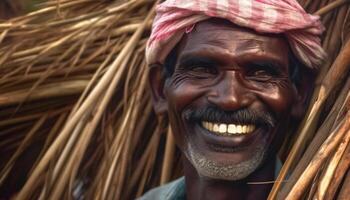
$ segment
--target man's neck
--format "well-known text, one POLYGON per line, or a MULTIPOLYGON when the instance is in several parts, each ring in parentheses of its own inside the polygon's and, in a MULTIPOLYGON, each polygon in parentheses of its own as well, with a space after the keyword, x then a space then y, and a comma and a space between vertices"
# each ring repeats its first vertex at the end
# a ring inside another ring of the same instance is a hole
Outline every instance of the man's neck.
POLYGON ((266 163, 259 169, 245 179, 240 181, 227 181, 217 180, 200 177, 196 171, 190 163, 184 157, 183 161, 185 177, 186 187, 186 194, 187 200, 209 200, 213 199, 218 200, 230 200, 234 199, 243 200, 260 200, 266 199, 272 187, 272 183, 262 184, 261 182, 271 181, 274 180, 275 163, 275 159, 267 159, 266 163))

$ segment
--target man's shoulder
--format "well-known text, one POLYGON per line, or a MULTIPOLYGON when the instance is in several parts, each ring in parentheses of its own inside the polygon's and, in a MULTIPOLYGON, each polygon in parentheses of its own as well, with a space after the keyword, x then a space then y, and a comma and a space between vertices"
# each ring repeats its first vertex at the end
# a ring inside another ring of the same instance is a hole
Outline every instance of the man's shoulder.
POLYGON ((167 184, 153 189, 149 191, 137 200, 184 200, 185 198, 185 184, 184 177, 182 177, 178 179, 171 182, 167 184))

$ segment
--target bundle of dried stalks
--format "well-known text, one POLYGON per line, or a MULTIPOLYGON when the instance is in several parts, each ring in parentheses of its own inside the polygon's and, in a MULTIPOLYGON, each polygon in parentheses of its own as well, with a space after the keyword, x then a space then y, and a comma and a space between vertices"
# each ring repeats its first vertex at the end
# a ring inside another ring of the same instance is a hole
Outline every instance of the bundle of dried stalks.
POLYGON ((17 199, 60 199, 64 197, 85 195, 100 199, 122 199, 141 194, 150 181, 149 177, 158 170, 153 168, 159 158, 157 151, 161 151, 158 145, 162 133, 166 128, 162 123, 158 123, 151 109, 146 82, 147 72, 144 59, 144 49, 154 12, 153 7, 156 1, 139 0, 107 2, 103 1, 81 0, 69 1, 51 1, 43 5, 42 9, 24 16, 0 24, 0 75, 0 106, 1 110, 0 135, 0 147, 1 155, 10 155, 1 162, 0 181, 3 195, 10 195, 18 191, 17 199))
POLYGON ((18 15, 21 9, 21 3, 17 0, 11 0, 13 1, 8 0, 4 0, 0 2, 0 20, 3 19, 7 19, 12 17, 18 15))
MULTIPOLYGON (((144 55, 145 43, 149 33, 154 10, 155 1, 147 0, 117 0, 113 1, 99 0, 53 0, 41 5, 38 11, 0 23, 0 151, 2 156, 0 164, 0 197, 12 197, 19 199, 57 199, 77 197, 85 197, 95 199, 131 199, 142 194, 145 190, 168 181, 181 174, 181 169, 176 164, 179 157, 165 119, 157 119, 151 108, 150 96, 146 82, 148 72, 145 64, 144 55)), ((300 2, 310 12, 319 12, 327 29, 323 39, 323 46, 329 54, 328 60, 321 69, 313 99, 308 113, 294 137, 286 143, 281 155, 290 152, 280 175, 270 195, 270 199, 290 199, 309 198, 330 199, 343 197, 350 188, 349 155, 350 125, 349 121, 350 89, 349 67, 350 63, 350 43, 348 37, 350 26, 350 10, 346 0, 332 1, 328 0, 314 1, 305 0, 300 2), (281 182, 289 172, 290 180, 282 187, 281 182)))

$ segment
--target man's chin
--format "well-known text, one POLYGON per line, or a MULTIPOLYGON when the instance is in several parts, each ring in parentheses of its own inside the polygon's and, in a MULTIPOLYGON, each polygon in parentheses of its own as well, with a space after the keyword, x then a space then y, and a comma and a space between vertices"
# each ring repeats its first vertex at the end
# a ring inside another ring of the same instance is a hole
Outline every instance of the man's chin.
POLYGON ((195 146, 190 143, 186 151, 184 152, 186 157, 190 162, 196 170, 200 176, 205 178, 221 180, 236 181, 244 179, 247 177, 259 168, 263 162, 265 158, 265 147, 257 147, 253 153, 252 151, 251 157, 243 161, 239 162, 236 160, 222 159, 222 155, 221 157, 220 154, 231 154, 229 153, 213 153, 217 156, 209 155, 205 155, 204 151, 198 150, 195 146))

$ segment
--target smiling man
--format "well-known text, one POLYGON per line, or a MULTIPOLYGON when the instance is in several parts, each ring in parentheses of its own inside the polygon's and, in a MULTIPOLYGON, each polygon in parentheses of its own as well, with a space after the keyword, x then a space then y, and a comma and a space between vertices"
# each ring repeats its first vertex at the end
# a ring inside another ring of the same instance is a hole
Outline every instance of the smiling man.
POLYGON ((261 1, 245 0, 241 1, 233 0, 213 0, 190 1, 168 0, 158 6, 151 37, 148 43, 146 55, 150 68, 149 77, 156 113, 167 115, 177 144, 183 155, 183 162, 185 177, 147 193, 142 199, 266 199, 273 184, 253 184, 261 182, 273 181, 280 167, 277 151, 285 137, 288 127, 303 116, 312 84, 314 72, 323 60, 325 54, 320 46, 319 36, 323 30, 318 17, 307 14, 295 0, 277 0, 261 1))

